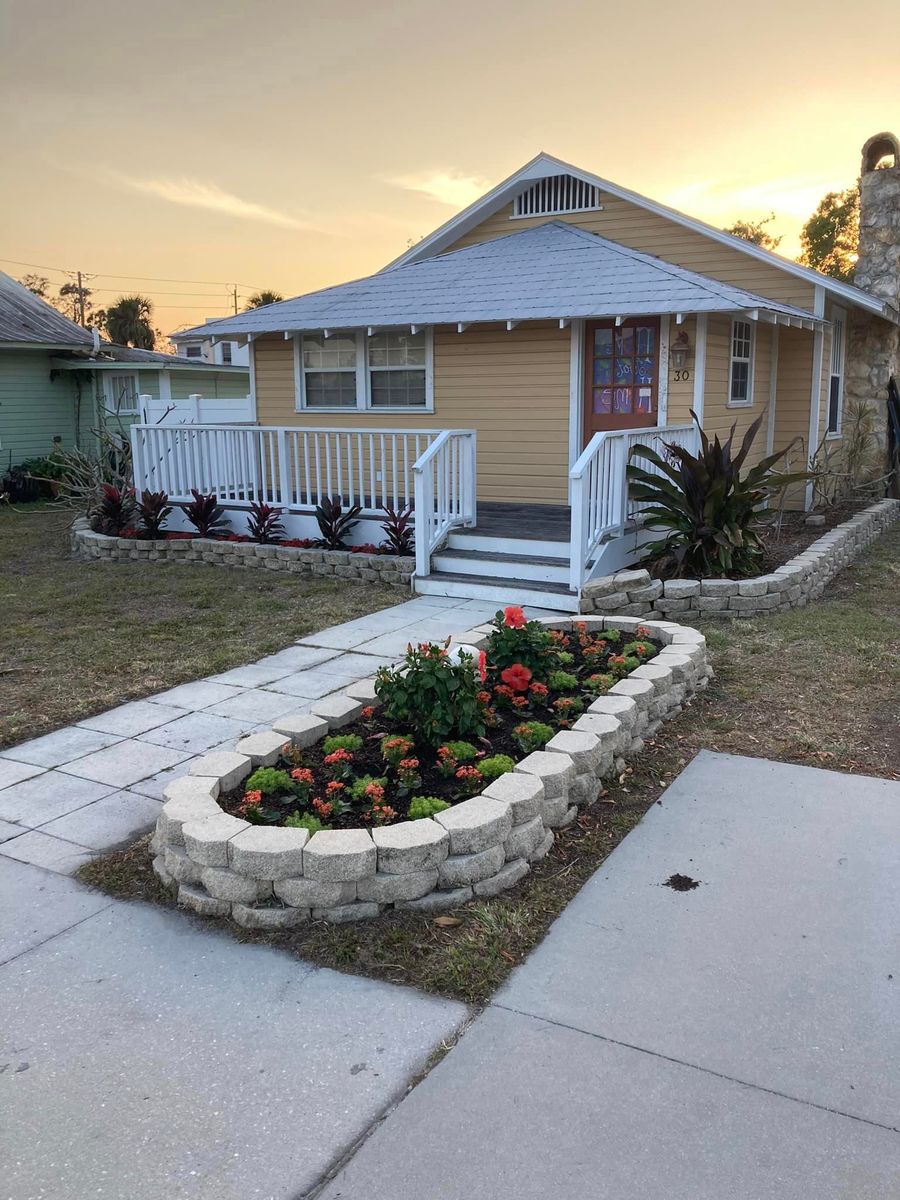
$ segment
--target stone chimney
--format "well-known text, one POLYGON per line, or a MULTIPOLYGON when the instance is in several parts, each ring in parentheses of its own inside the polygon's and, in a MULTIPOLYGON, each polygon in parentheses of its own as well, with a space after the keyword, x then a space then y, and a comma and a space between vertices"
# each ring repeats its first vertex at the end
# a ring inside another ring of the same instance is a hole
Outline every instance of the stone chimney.
MULTIPOLYGON (((854 285, 900 310, 900 143, 894 133, 884 132, 869 138, 863 147, 860 180, 860 232, 854 285)), ((845 442, 853 422, 866 411, 871 415, 871 428, 880 449, 877 457, 883 465, 888 444, 887 387, 892 376, 900 383, 900 326, 891 322, 852 308, 848 315, 845 397, 845 442)), ((877 473, 883 473, 885 466, 878 466, 877 473)))

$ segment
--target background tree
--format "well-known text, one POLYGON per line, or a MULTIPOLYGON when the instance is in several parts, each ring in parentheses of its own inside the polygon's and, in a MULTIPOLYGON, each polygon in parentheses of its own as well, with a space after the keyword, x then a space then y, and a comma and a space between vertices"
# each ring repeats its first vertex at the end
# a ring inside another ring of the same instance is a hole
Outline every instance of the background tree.
POLYGON ((284 296, 280 293, 273 290, 263 289, 249 297, 245 311, 280 302, 284 300, 284 296))
POLYGON ((105 328, 109 340, 115 343, 150 350, 155 346, 156 334, 152 324, 153 302, 149 299, 139 295, 121 297, 105 311, 105 328))
POLYGON ((68 319, 89 328, 94 322, 93 308, 90 298, 93 290, 85 286, 83 282, 69 282, 60 287, 57 300, 49 299, 68 319))
POLYGON ((851 282, 855 268, 859 236, 859 186, 856 184, 844 191, 827 193, 801 231, 802 252, 799 260, 802 264, 844 282, 851 282))
POLYGON ((757 221, 750 221, 738 220, 732 226, 726 227, 724 231, 768 250, 775 250, 782 240, 781 236, 773 236, 765 227, 776 219, 773 211, 768 217, 757 221))
POLYGON ((17 281, 34 294, 43 299, 48 299, 48 293, 50 285, 49 279, 45 277, 30 273, 23 276, 17 281))

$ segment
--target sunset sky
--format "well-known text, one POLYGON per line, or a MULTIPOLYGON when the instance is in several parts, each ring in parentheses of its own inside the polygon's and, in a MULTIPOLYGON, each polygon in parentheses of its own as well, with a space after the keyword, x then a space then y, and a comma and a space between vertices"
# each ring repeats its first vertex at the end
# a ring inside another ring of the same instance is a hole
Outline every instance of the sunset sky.
POLYGON ((826 190, 848 186, 858 173, 860 147, 867 136, 884 128, 900 131, 897 74, 877 48, 896 46, 900 32, 898 0, 759 2, 750 7, 703 1, 637 5, 580 0, 484 0, 310 3, 305 0, 117 0, 0 0, 0 115, 3 185, 0 189, 0 268, 17 277, 38 267, 56 288, 74 268, 93 274, 98 306, 138 290, 155 300, 155 324, 167 331, 230 311, 226 285, 236 281, 240 296, 265 286, 293 295, 374 271, 542 149, 718 225, 775 212, 784 254, 797 253, 799 226, 826 190))

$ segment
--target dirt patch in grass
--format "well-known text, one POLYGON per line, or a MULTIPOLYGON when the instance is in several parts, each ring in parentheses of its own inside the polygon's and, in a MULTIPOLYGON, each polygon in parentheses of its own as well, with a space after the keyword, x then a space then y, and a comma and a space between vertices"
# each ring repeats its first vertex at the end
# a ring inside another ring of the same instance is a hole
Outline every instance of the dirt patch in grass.
POLYGON ((73 515, 50 504, 0 508, 0 749, 135 698, 237 666, 273 652, 314 631, 392 605, 406 598, 400 590, 322 578, 301 578, 264 570, 237 570, 202 564, 155 564, 75 561, 69 556, 68 529, 73 515))
MULTIPOLYGON (((318 964, 408 984, 475 1004, 485 1002, 512 968, 543 938, 550 923, 699 750, 706 749, 900 779, 896 702, 900 689, 900 530, 893 530, 839 576, 816 604, 775 617, 704 625, 717 677, 680 718, 665 725, 636 762, 567 830, 559 835, 551 853, 515 888, 488 903, 472 903, 457 910, 458 925, 422 915, 391 913, 376 921, 352 926, 330 926, 323 922, 276 934, 245 933, 225 924, 240 939, 267 943, 318 964)), ((81 878, 118 896, 172 904, 150 869, 145 842, 95 862, 81 871, 81 878)))

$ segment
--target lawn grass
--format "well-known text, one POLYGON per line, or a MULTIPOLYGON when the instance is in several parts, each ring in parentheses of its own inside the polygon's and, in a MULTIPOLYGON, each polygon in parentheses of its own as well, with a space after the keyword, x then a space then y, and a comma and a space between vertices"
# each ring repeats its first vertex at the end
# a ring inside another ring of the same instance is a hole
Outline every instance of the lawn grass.
MULTIPOLYGON (((900 779, 900 736, 895 708, 900 689, 900 528, 888 533, 833 582, 820 600, 805 608, 769 618, 703 624, 717 677, 677 720, 666 724, 640 757, 557 840, 551 853, 514 889, 489 902, 468 904, 454 914, 459 923, 450 926, 423 915, 391 912, 374 922, 332 927, 322 922, 277 934, 248 933, 224 923, 241 940, 268 943, 319 964, 408 984, 476 1004, 484 1003, 512 968, 543 938, 550 923, 699 750, 706 749, 900 779)), ((119 897, 149 899, 171 906, 172 900, 152 874, 145 839, 126 851, 105 857, 82 870, 81 877, 119 897)))
POLYGON ((345 580, 287 575, 267 570, 224 569, 215 565, 76 561, 69 555, 68 528, 74 514, 51 505, 0 507, 0 748, 84 718, 118 704, 254 660, 282 648, 310 632, 366 614, 405 599, 401 591, 377 585, 352 584, 345 580))

